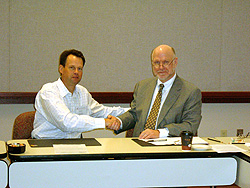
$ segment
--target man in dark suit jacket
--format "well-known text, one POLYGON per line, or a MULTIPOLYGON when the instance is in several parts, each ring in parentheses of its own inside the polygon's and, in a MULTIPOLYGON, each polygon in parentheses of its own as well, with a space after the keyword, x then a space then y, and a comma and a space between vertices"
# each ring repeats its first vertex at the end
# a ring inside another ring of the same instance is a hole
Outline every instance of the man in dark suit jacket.
POLYGON ((171 136, 179 136, 182 131, 190 131, 196 134, 201 120, 201 108, 202 104, 201 97, 201 91, 197 87, 181 78, 176 74, 175 69, 177 66, 178 59, 175 54, 175 50, 171 47, 167 45, 160 45, 153 50, 151 54, 152 70, 155 77, 141 81, 136 84, 130 110, 118 117, 120 120, 113 117, 114 123, 108 128, 115 130, 116 134, 134 128, 133 136, 143 139, 155 138, 171 136), (154 102, 155 97, 158 92, 160 84, 164 84, 164 89, 163 87, 161 105, 156 124, 154 129, 144 129, 150 111, 154 102))

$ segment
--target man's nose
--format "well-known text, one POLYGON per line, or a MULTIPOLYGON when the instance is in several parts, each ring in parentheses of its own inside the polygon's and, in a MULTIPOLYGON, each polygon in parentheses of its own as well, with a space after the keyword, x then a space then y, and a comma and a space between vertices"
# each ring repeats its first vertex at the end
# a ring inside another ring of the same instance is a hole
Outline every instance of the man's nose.
POLYGON ((159 68, 165 68, 164 64, 162 63, 160 63, 159 66, 159 68))

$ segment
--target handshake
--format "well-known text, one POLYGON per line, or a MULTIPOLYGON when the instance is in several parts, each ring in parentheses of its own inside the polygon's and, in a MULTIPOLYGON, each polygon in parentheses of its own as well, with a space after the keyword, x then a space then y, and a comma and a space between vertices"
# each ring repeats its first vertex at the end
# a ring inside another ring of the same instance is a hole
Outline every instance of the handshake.
POLYGON ((117 130, 116 131, 120 129, 121 123, 119 119, 113 116, 109 115, 108 116, 105 120, 105 124, 106 128, 113 130, 117 130))
MULTIPOLYGON (((113 116, 109 115, 108 116, 105 120, 105 124, 106 128, 113 130, 117 130, 116 131, 120 129, 121 125, 121 123, 119 119, 113 116)), ((159 130, 147 129, 143 131, 142 131, 139 136, 139 139, 152 139, 159 138, 160 136, 160 132, 159 130)))

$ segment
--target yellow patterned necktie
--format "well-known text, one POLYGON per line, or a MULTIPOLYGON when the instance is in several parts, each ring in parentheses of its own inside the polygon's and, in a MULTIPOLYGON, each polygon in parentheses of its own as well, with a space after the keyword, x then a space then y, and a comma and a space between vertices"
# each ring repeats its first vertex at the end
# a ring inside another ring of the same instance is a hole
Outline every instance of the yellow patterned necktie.
POLYGON ((156 123, 157 116, 158 118, 159 109, 161 104, 162 92, 164 85, 162 84, 160 84, 160 88, 156 97, 153 105, 147 120, 145 125, 144 130, 149 129, 153 129, 154 131, 156 123))

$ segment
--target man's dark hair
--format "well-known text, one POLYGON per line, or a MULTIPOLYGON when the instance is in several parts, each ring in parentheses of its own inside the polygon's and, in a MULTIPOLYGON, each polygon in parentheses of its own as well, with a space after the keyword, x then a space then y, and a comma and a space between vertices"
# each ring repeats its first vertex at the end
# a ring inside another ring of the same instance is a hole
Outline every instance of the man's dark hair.
POLYGON ((73 49, 69 49, 71 50, 66 50, 61 53, 59 60, 59 65, 63 65, 61 66, 65 67, 67 57, 71 54, 82 59, 83 61, 83 68, 85 64, 85 58, 82 53, 83 52, 73 49))

